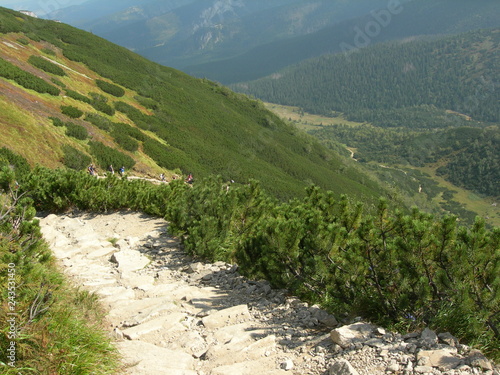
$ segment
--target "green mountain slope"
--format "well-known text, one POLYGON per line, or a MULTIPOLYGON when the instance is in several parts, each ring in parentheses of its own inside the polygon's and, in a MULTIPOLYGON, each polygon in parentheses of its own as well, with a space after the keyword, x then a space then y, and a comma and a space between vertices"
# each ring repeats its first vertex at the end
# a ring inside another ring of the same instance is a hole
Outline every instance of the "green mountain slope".
POLYGON ((304 62, 271 77, 235 86, 243 91, 272 102, 299 106, 311 112, 330 114, 335 111, 345 112, 352 120, 370 121, 382 126, 400 126, 402 122, 408 122, 408 126, 418 126, 404 119, 400 114, 401 109, 430 104, 442 110, 453 110, 473 117, 478 120, 496 122, 500 120, 498 101, 500 93, 497 83, 500 46, 500 28, 466 33, 433 41, 395 42, 364 49, 348 54, 328 55, 304 62))
POLYGON ((261 180, 264 187, 278 196, 286 197, 303 194, 303 187, 315 183, 338 193, 347 192, 359 199, 369 200, 384 193, 379 186, 356 169, 346 164, 344 159, 329 151, 313 139, 301 134, 268 111, 259 103, 210 82, 192 78, 181 72, 155 64, 129 51, 93 35, 60 23, 36 19, 2 9, 0 15, 2 78, 0 82, 1 95, 0 142, 24 156, 33 164, 38 163, 53 167, 68 165, 80 168, 91 159, 102 168, 111 163, 117 167, 121 164, 134 169, 136 173, 156 175, 164 170, 195 174, 195 178, 214 174, 243 183, 253 178, 261 180), (57 67, 62 68, 63 75, 56 75, 57 67), (41 56, 44 64, 30 56, 41 56))

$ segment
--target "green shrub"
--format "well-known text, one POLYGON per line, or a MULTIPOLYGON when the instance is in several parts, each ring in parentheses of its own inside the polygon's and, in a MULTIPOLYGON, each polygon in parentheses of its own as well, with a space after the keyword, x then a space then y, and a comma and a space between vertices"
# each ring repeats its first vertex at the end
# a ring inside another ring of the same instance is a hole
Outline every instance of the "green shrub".
POLYGON ((116 97, 120 97, 124 96, 125 92, 126 91, 122 88, 114 84, 98 79, 95 80, 95 81, 98 87, 103 91, 116 97))
POLYGON ((65 76, 66 74, 64 70, 59 66, 53 63, 42 57, 33 55, 29 57, 28 62, 32 65, 49 73, 54 74, 60 76, 65 76))
POLYGON ((14 65, 0 58, 0 76, 14 81, 25 88, 33 90, 43 94, 43 93, 47 93, 54 96, 58 96, 60 93, 59 89, 49 84, 44 80, 30 73, 25 71, 14 65))
POLYGON ((56 52, 53 50, 49 48, 42 48, 41 51, 42 52, 48 55, 56 57, 54 56, 56 56, 56 52))
POLYGON ((65 125, 64 121, 63 121, 60 119, 56 117, 49 117, 49 119, 51 119, 54 126, 61 127, 65 125))
POLYGON ((91 103, 91 99, 86 96, 79 93, 75 91, 67 89, 66 91, 66 95, 76 100, 90 104, 91 103))
POLYGON ((83 126, 75 124, 70 122, 66 122, 65 124, 66 128, 66 135, 80 140, 84 140, 88 138, 88 133, 86 129, 83 126))
POLYGON ((0 167, 7 166, 14 171, 14 175, 17 181, 22 181, 24 178, 31 170, 30 166, 26 159, 19 155, 13 152, 9 149, 3 146, 0 150, 0 167))
POLYGON ((66 85, 58 79, 53 77, 51 78, 51 82, 52 82, 58 86, 62 88, 66 88, 66 85))
POLYGON ((113 124, 111 121, 104 117, 98 114, 94 113, 87 113, 85 117, 85 121, 89 122, 96 126, 100 129, 102 130, 109 131, 113 128, 113 124))
POLYGON ((138 103, 139 103, 145 107, 152 110, 156 110, 159 108, 159 104, 153 99, 140 96, 135 96, 134 99, 136 99, 138 103))
POLYGON ((43 40, 34 32, 28 32, 27 31, 26 36, 33 41, 37 42, 41 42, 43 40))
POLYGON ((113 116, 115 112, 114 108, 107 104, 108 100, 107 97, 104 96, 100 94, 94 92, 90 92, 89 95, 90 95, 92 99, 90 103, 95 109, 99 111, 109 115, 109 116, 113 116))
POLYGON ((69 117, 74 118, 78 118, 82 116, 83 115, 83 111, 75 107, 71 106, 61 106, 61 110, 63 114, 69 117))
POLYGON ((88 165, 90 164, 91 160, 90 156, 73 147, 69 145, 63 145, 62 148, 64 155, 63 160, 63 164, 67 167, 76 170, 85 170, 88 165))
POLYGON ((24 46, 29 45, 30 41, 26 38, 18 38, 17 41, 18 42, 21 44, 26 45, 24 46))
POLYGON ((140 130, 125 123, 113 123, 113 128, 116 130, 128 135, 133 138, 134 138, 139 141, 144 141, 150 138, 146 135, 140 130))
POLYGON ((187 156, 183 151, 176 149, 172 147, 168 147, 159 142, 151 138, 144 141, 143 146, 143 151, 150 157, 160 166, 164 168, 171 170, 179 167, 184 168, 189 165, 187 156))
POLYGON ((138 141, 130 137, 128 134, 124 133, 115 127, 115 128, 112 133, 113 138, 115 142, 125 150, 132 152, 138 151, 139 145, 138 141))
POLYGON ((110 116, 112 116, 115 114, 115 110, 111 106, 106 103, 99 101, 92 101, 91 104, 94 108, 95 109, 110 116))
POLYGON ((135 165, 135 161, 129 156, 121 152, 110 147, 106 146, 100 142, 94 141, 89 142, 91 152, 93 156, 95 156, 97 163, 101 168, 106 170, 110 164, 118 168, 123 166, 127 169, 131 168, 135 165))
POLYGON ((136 125, 142 129, 146 130, 155 131, 159 129, 159 119, 154 116, 150 116, 145 114, 138 109, 124 102, 119 101, 114 104, 116 110, 120 112, 125 113, 136 125))

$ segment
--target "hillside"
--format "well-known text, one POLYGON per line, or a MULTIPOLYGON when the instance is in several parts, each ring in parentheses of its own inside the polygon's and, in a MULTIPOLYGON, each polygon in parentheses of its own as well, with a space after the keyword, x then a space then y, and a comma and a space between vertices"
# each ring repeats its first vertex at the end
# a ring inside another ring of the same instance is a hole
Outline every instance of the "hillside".
POLYGON ((499 27, 500 9, 496 0, 482 0, 473 2, 466 0, 414 0, 393 2, 373 3, 364 13, 344 19, 340 19, 334 24, 314 32, 260 45, 236 57, 185 67, 184 71, 200 77, 206 77, 227 84, 253 80, 270 75, 286 67, 307 59, 333 53, 342 53, 362 49, 375 44, 392 40, 403 40, 423 36, 440 36, 444 34, 455 34, 485 28, 499 27))
MULTIPOLYGON (((496 102, 499 96, 499 90, 495 83, 497 79, 500 48, 500 29, 471 32, 435 40, 423 40, 389 43, 359 50, 348 55, 342 54, 326 55, 320 58, 312 59, 263 79, 233 86, 240 90, 271 102, 299 106, 307 111, 331 115, 336 111, 346 113, 349 119, 357 121, 368 121, 380 126, 389 127, 393 126, 430 127, 424 122, 409 122, 404 117, 404 109, 422 107, 420 112, 430 112, 425 106, 433 106, 441 110, 452 110, 472 117, 479 121, 500 122, 500 113, 496 102)), ((442 118, 441 125, 433 123, 431 127, 447 126, 442 118)))
POLYGON ((2 70, 1 91, 1 143, 27 158, 31 164, 39 163, 52 167, 67 165, 82 169, 91 159, 103 169, 109 164, 134 168, 134 173, 157 175, 164 170, 168 175, 192 173, 198 178, 214 174, 243 183, 252 179, 261 180, 266 189, 281 197, 301 195, 305 186, 314 183, 339 193, 348 192, 361 199, 384 195, 380 187, 351 166, 345 164, 345 160, 283 122, 257 102, 211 82, 192 78, 181 72, 155 64, 129 51, 90 34, 60 23, 30 18, 4 9, 0 13, 2 70))

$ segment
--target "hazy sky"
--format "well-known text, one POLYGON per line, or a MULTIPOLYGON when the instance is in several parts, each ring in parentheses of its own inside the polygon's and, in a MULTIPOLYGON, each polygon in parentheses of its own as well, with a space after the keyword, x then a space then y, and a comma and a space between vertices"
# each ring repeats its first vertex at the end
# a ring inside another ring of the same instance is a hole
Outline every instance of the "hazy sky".
POLYGON ((17 10, 29 10, 34 12, 40 15, 46 13, 47 11, 51 11, 73 5, 82 3, 88 0, 0 0, 0 6, 1 6, 17 10))

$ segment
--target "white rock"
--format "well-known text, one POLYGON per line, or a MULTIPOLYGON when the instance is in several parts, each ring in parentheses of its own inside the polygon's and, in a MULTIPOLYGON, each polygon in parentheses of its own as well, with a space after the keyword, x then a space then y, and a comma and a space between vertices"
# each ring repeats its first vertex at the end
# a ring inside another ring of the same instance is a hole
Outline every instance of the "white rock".
POLYGON ((118 269, 122 272, 131 272, 142 269, 150 263, 149 259, 138 251, 132 250, 122 250, 115 253, 111 256, 111 261, 118 264, 118 269))
POLYGON ((417 360, 420 365, 422 359, 428 359, 424 361, 426 365, 438 368, 445 371, 453 369, 460 365, 461 359, 457 357, 449 350, 420 350, 417 355, 417 360))
POLYGON ((349 325, 337 328, 331 331, 330 336, 333 342, 345 348, 352 344, 362 342, 369 338, 371 333, 375 328, 373 325, 366 323, 360 322, 349 325))
POLYGON ((289 371, 293 369, 294 365, 293 361, 289 359, 288 359, 280 364, 280 368, 286 371, 289 371))
POLYGON ((202 319, 204 326, 209 329, 214 329, 229 325, 245 322, 251 319, 251 316, 248 310, 248 305, 240 305, 218 311, 202 319))

